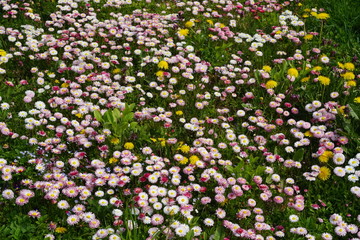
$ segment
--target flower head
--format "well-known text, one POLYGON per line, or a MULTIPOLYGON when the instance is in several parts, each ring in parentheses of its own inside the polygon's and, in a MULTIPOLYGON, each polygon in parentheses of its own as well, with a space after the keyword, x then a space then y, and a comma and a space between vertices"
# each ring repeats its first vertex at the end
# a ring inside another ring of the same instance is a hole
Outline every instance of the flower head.
POLYGON ((298 70, 295 68, 290 68, 287 73, 289 74, 287 75, 289 75, 296 78, 297 77, 299 76, 298 70))
POLYGON ((270 80, 266 82, 265 86, 267 89, 271 89, 277 87, 278 85, 278 83, 277 82, 273 80, 270 80))
POLYGON ((330 84, 330 78, 323 76, 319 76, 318 79, 321 84, 326 86, 330 84))
POLYGON ((326 13, 320 13, 315 16, 316 18, 321 20, 325 20, 331 17, 330 16, 330 15, 326 13))
POLYGON ((185 36, 185 37, 189 34, 189 30, 187 29, 180 29, 178 32, 179 35, 181 36, 185 36))
POLYGON ((158 67, 161 69, 168 69, 169 67, 168 63, 167 62, 162 60, 162 62, 161 60, 158 64, 158 67))
POLYGON ((329 168, 323 166, 323 167, 320 168, 320 172, 319 173, 318 178, 324 181, 328 179, 329 179, 331 173, 329 168))

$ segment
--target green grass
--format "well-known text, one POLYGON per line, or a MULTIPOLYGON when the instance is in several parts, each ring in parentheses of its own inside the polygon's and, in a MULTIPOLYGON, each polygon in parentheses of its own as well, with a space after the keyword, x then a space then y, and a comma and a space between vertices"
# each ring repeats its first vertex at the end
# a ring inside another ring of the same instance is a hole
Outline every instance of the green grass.
POLYGON ((334 40, 339 46, 334 50, 342 53, 346 53, 351 57, 357 56, 358 58, 360 55, 360 3, 358 0, 318 0, 314 1, 310 0, 305 0, 303 5, 309 8, 316 7, 319 9, 322 8, 326 11, 325 12, 330 14, 330 18, 327 22, 325 28, 324 27, 325 38, 334 40))

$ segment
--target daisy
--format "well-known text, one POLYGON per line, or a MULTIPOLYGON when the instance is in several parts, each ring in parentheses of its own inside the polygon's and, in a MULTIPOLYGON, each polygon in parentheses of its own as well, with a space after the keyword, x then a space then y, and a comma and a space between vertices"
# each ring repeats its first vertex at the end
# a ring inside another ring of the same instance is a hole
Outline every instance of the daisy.
POLYGON ((70 215, 67 219, 67 223, 70 225, 74 225, 78 223, 80 219, 77 215, 70 215))

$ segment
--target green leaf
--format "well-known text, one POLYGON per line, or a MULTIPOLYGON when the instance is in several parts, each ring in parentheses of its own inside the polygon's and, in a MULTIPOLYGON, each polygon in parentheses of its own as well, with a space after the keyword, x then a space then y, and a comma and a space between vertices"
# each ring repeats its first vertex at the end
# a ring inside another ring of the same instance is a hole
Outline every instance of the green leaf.
POLYGON ((128 122, 134 118, 134 113, 130 112, 128 113, 123 115, 123 120, 124 122, 128 122))
POLYGON ((193 232, 192 230, 188 232, 186 236, 185 236, 187 240, 189 240, 193 239, 194 235, 194 230, 193 232))
POLYGON ((304 153, 304 149, 298 149, 295 153, 293 157, 293 161, 294 160, 299 162, 303 160, 304 153))
POLYGON ((97 120, 97 121, 102 122, 103 120, 102 116, 100 112, 101 111, 96 110, 95 112, 94 110, 94 115, 97 120))
POLYGON ((218 225, 215 232, 214 237, 214 239, 222 239, 222 237, 221 234, 222 236, 221 225, 218 225))
POLYGON ((265 171, 266 167, 264 166, 259 166, 256 168, 255 175, 260 175, 265 171))
POLYGON ((276 145, 274 149, 274 154, 277 155, 278 155, 278 149, 276 145))
POLYGON ((268 175, 265 180, 266 183, 268 184, 272 183, 271 175, 268 175))
POLYGON ((116 110, 115 108, 112 112, 114 118, 116 119, 120 119, 121 118, 121 114, 120 110, 116 108, 116 110))
POLYGON ((360 106, 358 106, 352 103, 349 104, 350 115, 357 120, 359 120, 360 118, 360 106))
POLYGON ((231 173, 234 173, 234 167, 230 166, 231 165, 226 165, 225 168, 227 170, 231 173))
POLYGON ((108 110, 103 114, 103 118, 104 122, 112 122, 110 120, 110 116, 111 114, 110 110, 108 110))
POLYGON ((135 129, 138 125, 138 123, 136 122, 131 122, 130 124, 130 128, 133 129, 135 129))

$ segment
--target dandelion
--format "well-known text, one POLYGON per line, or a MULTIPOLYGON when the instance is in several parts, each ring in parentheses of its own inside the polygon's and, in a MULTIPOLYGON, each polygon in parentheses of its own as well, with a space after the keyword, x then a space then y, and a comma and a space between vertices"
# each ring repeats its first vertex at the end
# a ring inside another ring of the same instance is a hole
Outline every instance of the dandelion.
POLYGON ((290 68, 287 73, 288 73, 289 76, 297 78, 299 75, 298 70, 295 68, 290 68))
POLYGON ((154 74, 158 77, 163 77, 164 76, 164 72, 162 71, 158 71, 154 74))
POLYGON ((126 142, 124 145, 124 148, 128 150, 132 150, 134 148, 134 144, 130 142, 126 142))
POLYGON ((56 229, 55 227, 55 232, 58 233, 62 234, 66 232, 68 230, 64 227, 57 227, 56 229))
POLYGON ((117 74, 121 72, 121 69, 119 68, 117 68, 112 71, 113 74, 117 74))
POLYGON ((326 152, 322 153, 322 155, 320 155, 318 159, 319 159, 320 162, 324 163, 328 162, 329 159, 333 157, 334 154, 330 151, 324 151, 326 152))
POLYGON ((328 179, 329 179, 329 178, 331 174, 331 172, 329 168, 323 166, 323 167, 320 168, 318 178, 324 181, 328 179))
POLYGON ((324 76, 320 76, 319 75, 318 80, 321 84, 326 86, 330 84, 330 78, 324 76))
POLYGON ((184 36, 184 37, 188 36, 189 32, 189 30, 187 29, 180 29, 178 32, 178 33, 180 36, 184 36))
POLYGON ((267 65, 265 65, 265 67, 264 65, 262 69, 266 72, 270 72, 271 71, 271 67, 267 65))
POLYGON ((315 18, 316 16, 316 18, 321 20, 325 20, 331 17, 330 16, 330 15, 326 13, 318 13, 320 14, 316 14, 315 18))
POLYGON ((190 28, 194 26, 195 25, 194 21, 188 21, 185 23, 185 27, 190 28))
POLYGON ((273 80, 268 80, 270 81, 267 81, 265 86, 267 89, 271 89, 277 87, 278 85, 278 83, 277 82, 273 80))
POLYGON ((0 50, 0 56, 6 56, 7 54, 7 52, 5 50, 1 49, 0 50))
POLYGON ((352 80, 355 79, 355 76, 353 72, 347 72, 341 75, 344 79, 348 80, 352 80))
POLYGON ((169 67, 168 63, 165 61, 161 61, 158 63, 158 67, 161 69, 168 69, 169 67))
POLYGON ((357 85, 356 81, 352 80, 351 81, 347 81, 346 84, 347 86, 351 87, 355 87, 357 85))
POLYGON ((120 142, 119 138, 113 138, 109 141, 113 144, 116 145, 118 145, 120 142))
POLYGON ((343 67, 341 68, 344 68, 350 71, 353 71, 355 68, 354 64, 350 62, 343 64, 343 67))
POLYGON ((305 40, 312 40, 313 39, 313 35, 311 34, 306 34, 304 37, 305 40))

